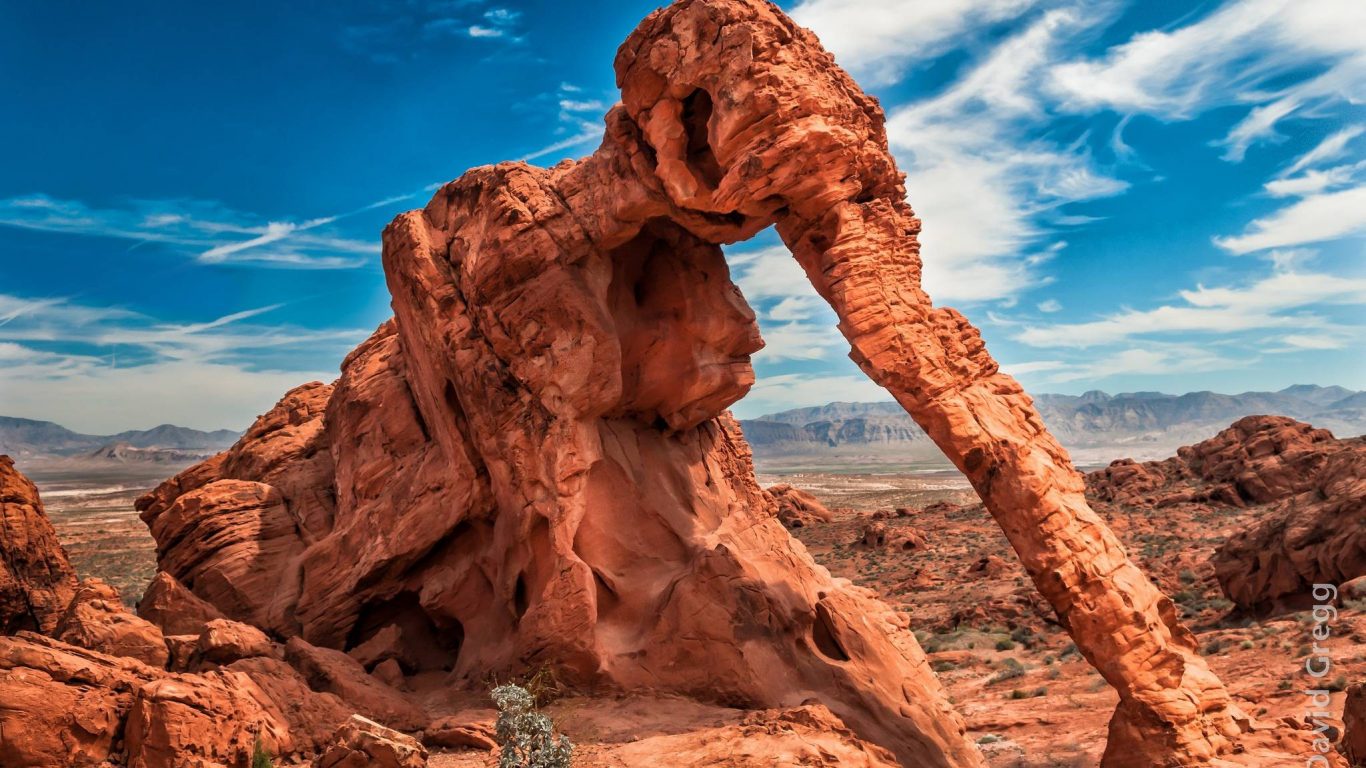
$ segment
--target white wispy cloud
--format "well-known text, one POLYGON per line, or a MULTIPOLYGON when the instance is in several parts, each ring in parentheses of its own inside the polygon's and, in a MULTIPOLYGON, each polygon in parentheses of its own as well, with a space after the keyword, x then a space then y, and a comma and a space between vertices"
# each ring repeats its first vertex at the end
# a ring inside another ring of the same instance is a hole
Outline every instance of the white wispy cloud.
POLYGON ((1360 165, 1344 165, 1322 170, 1308 170, 1297 176, 1289 176, 1272 179, 1264 184, 1264 188, 1272 197, 1301 197, 1329 191, 1350 184, 1353 180, 1360 165))
MULTIPOLYGON (((562 137, 517 159, 525 162, 556 154, 600 140, 604 133, 603 116, 610 105, 606 100, 584 97, 584 88, 566 82, 561 83, 554 98, 558 112, 558 125, 556 131, 562 137)), ((544 98, 552 94, 542 94, 544 98)))
POLYGON ((329 371, 255 370, 239 365, 171 361, 131 367, 110 368, 104 360, 69 355, 33 354, 24 348, 24 364, 16 365, 6 358, 6 344, 0 344, 0 396, 5 413, 54 421, 82 433, 105 434, 168 423, 207 430, 226 428, 242 429, 273 405, 286 390, 311 380, 331 381, 337 374, 329 371))
POLYGON ((847 343, 837 330, 835 314, 810 284, 803 270, 784 245, 727 253, 733 280, 755 310, 766 347, 755 355, 756 362, 771 363, 786 361, 827 359, 847 350, 847 343))
POLYGON ((122 308, 84 305, 69 298, 35 298, 0 294, 0 407, 5 415, 18 414, 57 421, 67 427, 100 433, 170 422, 203 428, 240 427, 268 407, 288 388, 312 379, 330 380, 336 373, 322 373, 297 361, 331 353, 337 360, 369 333, 362 329, 322 329, 260 324, 259 319, 279 309, 280 305, 249 308, 206 320, 170 322, 122 308))
POLYGON ((1359 126, 1351 126, 1330 135, 1309 151, 1299 157, 1285 169, 1281 176, 1288 177, 1302 170, 1331 161, 1338 160, 1346 155, 1349 144, 1366 130, 1359 126))
POLYGON ((1366 184, 1348 189, 1309 195, 1267 216, 1252 221, 1243 235, 1214 238, 1215 245, 1234 254, 1243 254, 1270 249, 1335 240, 1351 236, 1366 234, 1366 184))
POLYGON ((967 43, 986 26, 1017 18, 1040 3, 1036 0, 883 0, 876 2, 861 0, 801 0, 790 12, 795 21, 816 31, 825 47, 833 53, 840 64, 871 85, 884 85, 899 80, 909 65, 928 60, 967 43))
POLYGON ((1048 72, 1048 87, 1064 108, 1083 112, 1109 108, 1124 114, 1147 114, 1166 119, 1189 119, 1216 107, 1243 106, 1249 110, 1222 141, 1226 159, 1237 161, 1256 143, 1281 139, 1276 127, 1288 118, 1310 115, 1320 105, 1332 102, 1359 103, 1366 94, 1366 37, 1359 33, 1366 25, 1366 5, 1336 0, 1230 0, 1200 20, 1167 30, 1141 32, 1097 57, 1060 62, 1048 72))
POLYGON ((132 241, 136 244, 159 244, 207 264, 246 264, 292 268, 351 268, 362 265, 379 253, 378 238, 367 241, 345 237, 332 226, 341 219, 412 198, 416 193, 378 200, 347 212, 300 222, 267 220, 254 214, 239 212, 208 201, 180 200, 131 200, 119 207, 93 208, 78 200, 64 200, 41 194, 26 195, 0 199, 0 225, 45 232, 132 241))
POLYGON ((890 143, 907 172, 908 194, 923 222, 924 284, 932 296, 947 303, 1009 299, 1041 281, 1035 269, 1042 260, 1031 258, 1036 245, 1054 233, 1048 219, 1061 205, 1117 195, 1129 185, 1099 167, 1086 149, 1085 136, 1064 145, 1043 137, 1053 119, 1034 84, 1071 39, 1096 23, 1094 18, 1068 8, 1048 11, 1022 31, 1004 40, 942 94, 891 109, 887 125, 890 143))
POLYGON ((1183 303, 1144 310, 1127 309, 1095 321, 1027 326, 1013 338, 1029 346, 1055 348, 1084 348, 1118 343, 1137 337, 1211 335, 1271 328, 1308 329, 1325 323, 1308 309, 1318 306, 1366 304, 1366 279, 1322 273, 1279 272, 1242 287, 1198 287, 1180 292, 1183 303))
POLYGON ((750 418, 790 408, 821 405, 837 400, 859 402, 892 400, 890 395, 866 376, 857 373, 848 375, 826 375, 793 373, 760 377, 748 394, 733 409, 740 418, 750 418))
POLYGON ((1063 383, 1075 381, 1100 382, 1112 377, 1127 375, 1158 376, 1172 374, 1189 375, 1195 373, 1243 368, 1256 364, 1256 357, 1220 354, 1208 348, 1189 344, 1159 344, 1149 343, 1144 346, 1127 348, 1087 361, 1049 369, 1044 380, 1055 383, 1063 383))

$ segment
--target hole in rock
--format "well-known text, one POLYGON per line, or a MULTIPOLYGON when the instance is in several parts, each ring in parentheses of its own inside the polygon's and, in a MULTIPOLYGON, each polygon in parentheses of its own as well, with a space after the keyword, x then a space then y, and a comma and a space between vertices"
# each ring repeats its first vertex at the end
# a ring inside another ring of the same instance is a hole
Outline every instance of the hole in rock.
POLYGON ((713 109, 712 99, 705 89, 697 89, 683 101, 682 120, 687 136, 687 163, 699 180, 714 190, 722 178, 722 170, 710 146, 708 135, 708 128, 713 109))
POLYGON ((424 610, 415 592, 404 591, 389 599, 365 604, 348 638, 346 649, 350 650, 377 638, 376 642, 384 646, 383 653, 396 659, 407 673, 452 669, 458 659, 464 639, 463 625, 455 618, 433 617, 424 610))
POLYGON ((528 600, 525 574, 519 574, 515 585, 514 594, 514 607, 517 619, 520 620, 525 614, 529 607, 529 600, 528 600))
POLYGON ((834 661, 849 661, 850 657, 839 641, 833 629, 832 618, 825 603, 818 603, 816 607, 816 616, 812 626, 812 640, 818 652, 824 656, 834 661))

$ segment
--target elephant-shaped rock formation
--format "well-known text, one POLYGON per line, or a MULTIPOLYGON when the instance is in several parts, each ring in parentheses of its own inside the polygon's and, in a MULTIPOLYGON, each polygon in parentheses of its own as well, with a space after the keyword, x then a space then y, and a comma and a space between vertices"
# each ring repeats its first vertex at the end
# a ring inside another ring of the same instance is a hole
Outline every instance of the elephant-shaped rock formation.
POLYGON ((335 385, 309 384, 292 391, 231 450, 176 477, 139 502, 165 570, 230 617, 323 646, 351 650, 383 634, 411 671, 443 669, 470 683, 504 671, 550 664, 576 686, 673 691, 749 707, 793 706, 818 699, 858 733, 915 767, 983 765, 904 621, 864 590, 830 576, 784 529, 754 478, 749 450, 727 409, 755 382, 749 356, 763 346, 753 313, 732 281, 720 247, 774 226, 839 320, 855 361, 902 404, 973 484, 1083 654, 1121 694, 1105 763, 1110 766, 1194 765, 1229 751, 1243 721, 1168 600, 1131 561, 1083 497, 1083 482, 1017 382, 999 371, 976 330, 952 308, 935 308, 920 287, 919 228, 886 141, 883 113, 807 32, 761 0, 682 0, 651 14, 623 44, 615 61, 622 102, 607 114, 603 143, 589 158, 542 169, 515 162, 477 168, 441 188, 425 208, 399 216, 384 232, 383 260, 395 316, 349 356, 335 385))

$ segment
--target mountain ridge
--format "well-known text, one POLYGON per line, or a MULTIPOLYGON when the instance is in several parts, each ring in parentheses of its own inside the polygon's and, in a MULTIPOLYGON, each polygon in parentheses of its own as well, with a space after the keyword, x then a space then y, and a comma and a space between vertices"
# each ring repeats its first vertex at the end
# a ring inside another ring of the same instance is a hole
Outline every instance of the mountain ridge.
POLYGON ((163 424, 144 430, 127 430, 111 435, 93 435, 76 432, 55 422, 17 417, 0 416, 0 453, 20 457, 64 457, 91 454, 119 445, 143 451, 155 450, 201 454, 216 452, 232 445, 242 433, 227 429, 206 431, 169 424, 163 424))
MULTIPOLYGON (((1043 392, 1032 398, 1048 428, 1079 458, 1105 460, 1127 453, 1157 454, 1203 438, 1241 417, 1253 415, 1283 415, 1326 428, 1343 437, 1366 433, 1366 393, 1335 386, 1295 385, 1275 392, 1251 391, 1230 395, 1205 390, 1176 395, 1157 392, 1108 393, 1095 389, 1076 396, 1043 392)), ((824 405, 791 409, 740 421, 757 459, 794 456, 827 457, 923 447, 929 439, 895 401, 862 402, 835 401, 824 405)))

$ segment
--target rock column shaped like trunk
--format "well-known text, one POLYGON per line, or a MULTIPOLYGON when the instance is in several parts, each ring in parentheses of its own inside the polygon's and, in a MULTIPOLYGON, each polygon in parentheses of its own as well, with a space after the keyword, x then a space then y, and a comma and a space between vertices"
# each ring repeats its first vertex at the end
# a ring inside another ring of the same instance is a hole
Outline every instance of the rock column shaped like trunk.
POLYGON ((1173 603, 1139 570, 1084 498, 1084 482, 1017 382, 999 371, 975 328, 953 308, 936 308, 920 286, 919 221, 907 205, 902 180, 887 149, 881 111, 820 51, 814 38, 763 3, 693 2, 658 11, 625 45, 617 63, 627 109, 644 128, 645 139, 657 153, 656 175, 676 206, 716 220, 772 220, 820 295, 831 305, 852 348, 851 357, 874 381, 888 390, 968 478, 1006 534, 1042 595, 1048 600, 1084 655, 1120 693, 1104 764, 1113 767, 1203 763, 1230 749, 1242 719, 1219 680, 1197 653, 1195 637, 1179 623, 1173 603))
POLYGON ((231 451, 186 472, 139 501, 165 571, 230 617, 346 651, 402 636, 410 667, 451 670, 455 682, 551 664, 574 685, 673 691, 744 706, 793 706, 817 698, 864 738, 893 750, 903 765, 933 768, 983 765, 905 622, 866 591, 831 576, 781 526, 754 476, 749 450, 727 409, 755 382, 749 356, 762 346, 752 312, 732 282, 720 248, 774 225, 832 308, 860 366, 894 394, 972 480, 1081 649, 1123 696, 1107 761, 1110 765, 1199 765, 1230 746, 1236 714, 1168 602, 1131 562, 1082 498, 1082 482, 1016 382, 998 372, 975 330, 952 309, 935 309, 919 286, 918 226, 887 145, 881 110, 833 61, 812 35, 760 0, 683 0, 650 15, 620 48, 615 66, 624 101, 607 114, 604 142, 590 157, 543 170, 514 162, 473 169, 384 230, 384 264, 395 316, 347 358, 337 384, 301 386, 261 419, 231 451))

